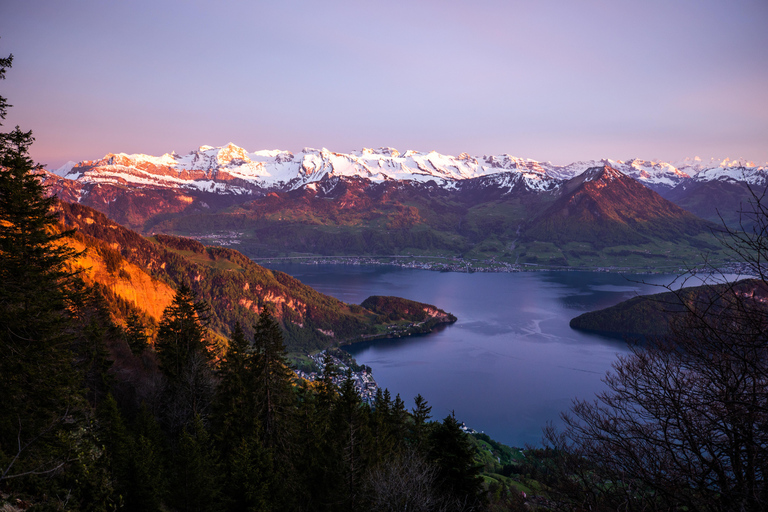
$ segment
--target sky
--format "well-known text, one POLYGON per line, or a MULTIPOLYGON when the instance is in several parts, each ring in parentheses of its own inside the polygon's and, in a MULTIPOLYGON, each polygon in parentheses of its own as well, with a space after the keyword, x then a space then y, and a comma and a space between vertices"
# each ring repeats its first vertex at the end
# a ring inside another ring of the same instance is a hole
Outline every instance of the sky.
POLYGON ((12 104, 2 130, 18 125, 35 133, 32 158, 53 168, 70 161, 102 158, 106 153, 185 154, 202 145, 220 146, 232 142, 250 151, 277 149, 298 152, 307 147, 343 152, 380 147, 478 156, 504 154, 561 164, 596 158, 681 160, 686 157, 744 158, 759 163, 768 162, 768 8, 766 0, 466 0, 357 1, 323 0, 238 1, 166 0, 0 0, 0 55, 14 54, 13 66, 0 84, 0 93, 12 104))

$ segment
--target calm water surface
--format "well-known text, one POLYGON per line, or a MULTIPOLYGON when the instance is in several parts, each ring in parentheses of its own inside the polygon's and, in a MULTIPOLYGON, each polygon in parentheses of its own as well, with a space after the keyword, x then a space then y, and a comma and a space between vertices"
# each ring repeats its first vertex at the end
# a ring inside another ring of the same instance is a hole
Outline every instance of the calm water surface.
POLYGON ((273 264, 269 267, 289 274, 320 291, 349 303, 358 304, 371 295, 394 295, 435 305, 458 316, 458 322, 427 335, 393 340, 379 340, 346 347, 360 363, 370 365, 379 385, 402 397, 410 409, 416 394, 421 393, 432 407, 433 419, 442 419, 454 410, 458 420, 510 446, 540 445, 543 427, 548 422, 560 423, 559 413, 568 409, 573 398, 590 398, 604 387, 601 380, 618 355, 627 351, 623 341, 580 333, 569 328, 570 319, 584 312, 606 307, 640 294, 664 291, 650 284, 669 283, 673 276, 644 276, 585 272, 447 273, 382 266, 273 264))

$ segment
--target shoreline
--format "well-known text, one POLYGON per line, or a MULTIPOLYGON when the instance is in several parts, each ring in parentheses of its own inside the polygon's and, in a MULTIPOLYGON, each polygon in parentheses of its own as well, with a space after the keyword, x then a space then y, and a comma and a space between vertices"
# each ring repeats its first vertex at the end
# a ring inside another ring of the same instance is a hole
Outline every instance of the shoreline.
POLYGON ((271 264, 288 263, 304 265, 385 265, 422 270, 442 272, 473 273, 504 273, 553 271, 574 272, 598 272, 644 274, 724 273, 733 274, 744 274, 747 269, 739 262, 729 262, 717 267, 704 267, 686 268, 678 266, 662 267, 632 267, 610 266, 578 267, 535 264, 531 263, 515 264, 490 260, 467 260, 455 257, 400 255, 390 256, 295 256, 260 258, 248 257, 254 262, 263 266, 271 264), (444 262, 432 260, 449 260, 444 262))

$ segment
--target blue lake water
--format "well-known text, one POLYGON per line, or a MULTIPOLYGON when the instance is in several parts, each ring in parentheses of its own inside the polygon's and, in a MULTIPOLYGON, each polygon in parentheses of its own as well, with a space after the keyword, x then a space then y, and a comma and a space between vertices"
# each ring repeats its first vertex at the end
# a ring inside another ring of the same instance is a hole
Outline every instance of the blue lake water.
POLYGON ((432 304, 457 316, 457 322, 428 335, 391 340, 379 340, 346 347, 360 363, 370 365, 378 384, 389 389, 393 397, 399 393, 410 409, 417 393, 423 395, 432 407, 433 419, 440 420, 454 411, 458 420, 506 444, 520 446, 541 444, 542 429, 547 422, 560 423, 559 414, 568 409, 573 398, 590 399, 604 387, 601 380, 619 354, 628 352, 623 341, 582 333, 569 328, 570 319, 584 312, 606 307, 637 295, 664 291, 653 284, 668 284, 674 277, 666 275, 629 275, 583 272, 465 273, 445 273, 383 266, 271 264, 267 267, 285 272, 320 291, 349 303, 358 304, 371 295, 393 295, 432 304))

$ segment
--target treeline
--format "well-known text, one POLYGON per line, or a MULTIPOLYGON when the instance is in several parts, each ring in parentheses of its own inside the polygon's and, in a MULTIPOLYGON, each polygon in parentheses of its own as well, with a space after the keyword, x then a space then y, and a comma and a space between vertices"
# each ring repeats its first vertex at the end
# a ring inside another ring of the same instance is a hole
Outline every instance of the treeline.
POLYGON ((155 352, 146 349, 141 355, 143 376, 136 381, 143 383, 156 379, 162 382, 161 393, 153 395, 124 392, 115 399, 107 397, 98 408, 99 425, 111 454, 108 469, 126 510, 395 510, 475 510, 483 507, 483 489, 469 440, 451 415, 439 423, 430 422, 430 406, 419 396, 413 411, 407 412, 399 395, 392 399, 388 391, 379 391, 373 406, 363 405, 350 375, 339 390, 331 381, 336 372, 329 358, 319 383, 297 382, 287 366, 280 328, 266 311, 260 317, 253 340, 247 340, 237 328, 224 358, 214 365, 211 359, 212 349, 204 343, 203 331, 187 320, 205 317, 204 307, 182 288, 162 322, 155 352), (135 455, 140 446, 142 456, 138 461, 135 455))
MULTIPOLYGON (((350 375, 339 390, 331 381, 336 371, 329 358, 319 383, 297 382, 288 367, 281 329, 266 309, 259 317, 251 340, 237 326, 222 359, 206 332, 211 310, 183 285, 162 317, 154 348, 140 318, 128 309, 129 323, 123 329, 112 322, 107 303, 97 289, 84 289, 73 274, 54 276, 66 286, 49 294, 34 294, 13 305, 16 319, 3 315, 2 395, 7 398, 0 413, 3 499, 45 510, 373 510, 478 510, 486 504, 471 445, 452 415, 438 423, 430 422, 430 406, 419 396, 413 411, 407 411, 401 398, 380 390, 372 407, 362 404, 350 375), (48 324, 38 322, 18 337, 29 319, 25 312, 47 312, 48 324)), ((48 271, 36 276, 54 283, 48 271)), ((4 299, 12 284, 4 283, 4 299)))

